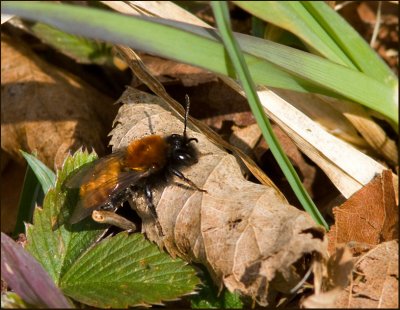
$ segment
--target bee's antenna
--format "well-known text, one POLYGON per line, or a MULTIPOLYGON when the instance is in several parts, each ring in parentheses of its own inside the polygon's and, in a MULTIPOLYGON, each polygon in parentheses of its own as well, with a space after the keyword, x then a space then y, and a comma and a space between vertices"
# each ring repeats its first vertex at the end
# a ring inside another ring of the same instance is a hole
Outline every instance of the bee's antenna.
POLYGON ((183 135, 186 140, 187 137, 186 133, 187 123, 190 107, 190 100, 188 95, 186 93, 185 98, 186 104, 185 113, 184 124, 184 128, 183 135))

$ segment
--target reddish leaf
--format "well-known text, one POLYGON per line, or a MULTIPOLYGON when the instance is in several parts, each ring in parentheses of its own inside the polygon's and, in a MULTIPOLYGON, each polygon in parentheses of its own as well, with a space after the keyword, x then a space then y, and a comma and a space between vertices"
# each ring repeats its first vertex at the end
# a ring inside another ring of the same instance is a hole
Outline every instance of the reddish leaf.
POLYGON ((14 291, 19 294, 26 303, 40 307, 53 308, 72 308, 67 300, 51 279, 47 273, 37 261, 32 256, 5 234, 1 232, 1 275, 14 291))
POLYGON ((398 234, 398 208, 396 205, 396 195, 394 189, 394 181, 391 171, 387 170, 374 179, 367 185, 351 197, 343 204, 340 207, 334 208, 333 212, 336 220, 335 224, 331 229, 328 235, 329 241, 329 250, 331 254, 338 244, 351 242, 364 243, 374 245, 397 238, 398 234))

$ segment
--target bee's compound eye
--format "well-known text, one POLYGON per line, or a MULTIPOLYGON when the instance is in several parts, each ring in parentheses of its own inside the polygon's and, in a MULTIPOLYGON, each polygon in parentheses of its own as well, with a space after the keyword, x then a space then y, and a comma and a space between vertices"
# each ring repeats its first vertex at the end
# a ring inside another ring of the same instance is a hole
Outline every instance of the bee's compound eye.
POLYGON ((178 154, 177 157, 178 160, 183 162, 187 160, 188 159, 189 159, 192 157, 188 154, 178 154))
POLYGON ((178 164, 190 165, 193 163, 197 162, 196 161, 191 154, 183 152, 176 152, 174 158, 175 162, 180 163, 178 164))

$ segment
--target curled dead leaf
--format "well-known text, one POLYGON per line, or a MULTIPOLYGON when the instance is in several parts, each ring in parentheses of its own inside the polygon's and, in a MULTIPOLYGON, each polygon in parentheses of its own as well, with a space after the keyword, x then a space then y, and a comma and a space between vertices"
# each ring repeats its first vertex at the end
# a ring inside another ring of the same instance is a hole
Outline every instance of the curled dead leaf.
POLYGON ((344 289, 348 286, 354 265, 352 259, 352 255, 350 249, 345 246, 340 246, 334 250, 336 250, 334 254, 329 259, 326 268, 319 269, 320 272, 315 272, 314 282, 315 286, 315 293, 312 295, 304 299, 302 306, 306 308, 331 308, 335 307, 335 302, 340 296, 344 289))
POLYGON ((19 149, 29 152, 36 151, 39 159, 49 167, 53 168, 55 163, 58 168, 70 150, 75 150, 84 145, 90 149, 94 148, 101 155, 104 151, 104 140, 107 128, 111 125, 113 114, 111 110, 115 109, 111 104, 111 100, 88 85, 78 78, 59 69, 45 62, 38 57, 23 43, 2 33, 1 40, 1 64, 2 68, 1 77, 2 88, 1 95, 1 148, 14 159, 23 162, 19 149))
MULTIPOLYGON (((141 194, 132 205, 143 221, 142 230, 147 234, 148 238, 167 250, 171 255, 181 257, 187 260, 204 264, 208 269, 214 280, 221 288, 224 284, 230 291, 238 291, 255 299, 262 305, 267 305, 272 292, 277 291, 287 293, 298 283, 309 266, 302 264, 306 257, 316 253, 322 260, 327 257, 326 242, 323 228, 315 224, 309 215, 289 205, 274 188, 246 181, 241 174, 239 164, 234 157, 212 143, 189 124, 188 137, 198 138, 199 163, 184 169, 183 173, 197 185, 207 190, 207 194, 189 188, 176 179, 168 184, 162 184, 154 190, 154 199, 160 223, 165 236, 161 238, 154 225, 154 221, 141 194)), ((182 117, 171 111, 165 102, 159 98, 133 89, 129 87, 118 101, 123 103, 115 120, 116 126, 111 133, 112 137, 110 144, 116 149, 126 146, 130 141, 150 134, 169 135, 173 133, 181 133, 183 129, 182 117)))
POLYGON ((348 308, 352 309, 361 308, 381 308, 398 309, 399 305, 399 294, 398 279, 399 275, 398 254, 398 240, 391 240, 393 241, 384 242, 378 245, 359 258, 355 264, 352 280, 349 286, 343 291, 340 294, 332 307, 335 308, 348 308))
POLYGON ((398 207, 397 202, 398 200, 396 190, 396 179, 390 170, 385 170, 364 187, 352 196, 344 203, 340 206, 333 209, 335 220, 335 224, 328 233, 329 245, 329 250, 332 254, 334 248, 339 244, 353 243, 375 245, 383 241, 389 241, 398 238, 398 207))

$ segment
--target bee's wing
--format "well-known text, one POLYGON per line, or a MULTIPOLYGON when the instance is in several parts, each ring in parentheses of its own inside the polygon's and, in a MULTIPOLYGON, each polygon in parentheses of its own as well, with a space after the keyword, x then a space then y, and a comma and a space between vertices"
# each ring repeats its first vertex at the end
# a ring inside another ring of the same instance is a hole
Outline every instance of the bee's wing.
POLYGON ((122 152, 116 152, 101 158, 95 160, 82 166, 71 174, 66 180, 63 185, 68 188, 79 188, 83 184, 90 181, 95 175, 101 173, 102 169, 106 169, 111 163, 117 160, 121 160, 123 155, 122 156, 122 152))
POLYGON ((149 175, 151 171, 131 171, 127 172, 121 172, 118 176, 110 178, 95 189, 85 194, 84 197, 80 197, 77 205, 69 220, 70 223, 73 224, 78 222, 90 215, 92 211, 98 209, 98 208, 111 202, 112 197, 113 197, 128 187, 133 185, 137 183, 140 179, 149 175), (101 196, 99 200, 99 193, 106 193, 106 198, 102 197, 101 196))

